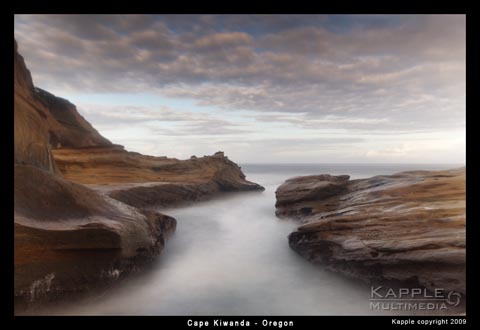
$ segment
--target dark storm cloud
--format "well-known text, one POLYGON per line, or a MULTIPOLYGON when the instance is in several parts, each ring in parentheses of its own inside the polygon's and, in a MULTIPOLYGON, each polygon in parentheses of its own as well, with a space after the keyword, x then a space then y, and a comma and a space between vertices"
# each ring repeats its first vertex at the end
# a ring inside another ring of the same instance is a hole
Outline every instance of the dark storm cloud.
POLYGON ((284 122, 310 129, 331 125, 348 129, 388 130, 397 131, 441 129, 464 126, 465 96, 465 17, 456 15, 335 16, 303 15, 229 15, 223 16, 189 15, 142 16, 136 15, 21 15, 15 17, 15 36, 38 85, 54 91, 128 93, 143 92, 192 99, 201 105, 228 110, 243 110, 258 111, 256 119, 284 122), (286 113, 291 116, 274 115, 269 112, 286 113))

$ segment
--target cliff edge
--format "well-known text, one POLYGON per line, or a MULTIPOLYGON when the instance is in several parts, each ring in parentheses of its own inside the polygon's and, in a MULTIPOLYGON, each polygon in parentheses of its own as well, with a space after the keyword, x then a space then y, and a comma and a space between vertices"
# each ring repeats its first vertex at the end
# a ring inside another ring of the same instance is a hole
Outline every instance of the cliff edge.
POLYGON ((39 301, 50 301, 93 289, 122 277, 132 271, 139 269, 162 251, 166 237, 175 230, 177 220, 151 209, 158 206, 171 206, 187 201, 199 200, 225 191, 264 190, 261 186, 246 180, 240 168, 220 152, 210 156, 182 161, 163 157, 153 157, 127 151, 102 136, 78 112, 75 106, 66 100, 34 86, 31 76, 14 40, 14 246, 14 292, 16 309, 22 309, 39 301))
POLYGON ((297 219, 303 224, 289 236, 289 246, 308 260, 324 265, 328 268, 372 283, 390 281, 419 285, 431 290, 439 289, 452 290, 465 294, 465 184, 466 174, 463 168, 444 171, 422 171, 404 172, 388 176, 376 176, 368 179, 350 180, 348 176, 319 175, 293 178, 288 180, 277 189, 277 216, 297 219))

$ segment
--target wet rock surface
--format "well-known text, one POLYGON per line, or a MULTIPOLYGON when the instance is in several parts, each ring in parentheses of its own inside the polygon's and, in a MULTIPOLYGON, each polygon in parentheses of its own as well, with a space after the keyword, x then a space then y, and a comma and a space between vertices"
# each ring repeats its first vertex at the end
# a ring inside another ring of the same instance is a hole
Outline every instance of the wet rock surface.
POLYGON ((447 171, 424 171, 404 172, 389 176, 376 176, 368 179, 348 180, 347 176, 332 176, 326 175, 292 178, 280 186, 276 192, 277 198, 276 213, 278 217, 287 217, 299 220, 303 224, 289 236, 290 247, 312 262, 321 264, 332 270, 372 282, 393 281, 426 287, 431 290, 438 288, 465 293, 465 168, 447 171))
POLYGON ((136 209, 98 193, 82 185, 74 183, 32 166, 16 165, 14 199, 15 219, 14 234, 15 252, 14 256, 15 268, 15 295, 17 302, 33 302, 46 296, 50 298, 87 290, 114 277, 104 275, 110 272, 121 274, 137 268, 160 252, 164 245, 165 237, 175 230, 176 221, 171 217, 155 212, 136 209))

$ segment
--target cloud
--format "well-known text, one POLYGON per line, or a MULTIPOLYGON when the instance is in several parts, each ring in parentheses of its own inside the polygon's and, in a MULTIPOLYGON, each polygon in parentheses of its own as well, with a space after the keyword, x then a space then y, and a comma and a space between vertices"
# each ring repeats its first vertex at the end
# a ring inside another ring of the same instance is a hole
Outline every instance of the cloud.
POLYGON ((248 34, 241 32, 225 32, 223 33, 217 33, 201 37, 195 41, 195 47, 200 49, 211 48, 220 48, 224 49, 240 45, 246 45, 251 44, 252 38, 248 34))
POLYGON ((149 135, 160 136, 204 135, 244 134, 249 132, 248 127, 222 118, 219 118, 207 113, 199 113, 174 109, 166 106, 150 107, 130 105, 126 106, 110 105, 112 106, 84 104, 79 106, 79 111, 84 114, 87 119, 101 129, 111 130, 114 127, 117 131, 133 125, 142 127, 148 131, 149 135))
MULTIPOLYGON (((228 114, 236 116, 243 112, 258 125, 273 123, 304 132, 335 129, 345 132, 383 135, 459 131, 465 128, 465 15, 15 15, 15 37, 33 75, 34 83, 57 94, 70 93, 146 93, 163 97, 192 100, 197 108, 224 110, 224 118, 198 119, 196 123, 181 120, 176 124, 197 133, 241 134, 253 129, 225 121, 228 114)), ((125 122, 171 121, 178 116, 177 110, 156 108, 148 110, 132 108, 128 116, 126 111, 98 113, 95 120, 121 124, 125 122)))

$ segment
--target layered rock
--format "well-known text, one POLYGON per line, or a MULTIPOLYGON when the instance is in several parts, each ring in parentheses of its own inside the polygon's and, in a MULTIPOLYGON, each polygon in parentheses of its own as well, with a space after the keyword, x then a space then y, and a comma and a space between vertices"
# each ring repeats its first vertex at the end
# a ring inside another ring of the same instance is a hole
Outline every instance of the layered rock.
POLYGON ((265 189, 255 183, 246 180, 239 166, 220 153, 210 156, 181 160, 163 157, 147 156, 132 152, 127 152, 120 146, 113 147, 79 148, 75 149, 65 148, 53 150, 55 160, 63 176, 72 181, 88 185, 92 188, 130 205, 138 207, 171 207, 190 201, 202 200, 223 192, 257 190, 265 189))
POLYGON ((288 237, 291 248, 312 262, 326 265, 329 269, 372 282, 393 281, 423 286, 431 290, 438 288, 465 293, 465 168, 455 170, 430 172, 426 171, 404 172, 389 176, 378 176, 367 179, 348 180, 348 176, 333 176, 327 175, 300 177, 288 180, 277 189, 276 216, 294 218, 301 221, 302 225, 288 237))
POLYGON ((76 148, 100 146, 108 147, 113 145, 110 141, 99 134, 97 130, 79 114, 75 106, 67 100, 56 96, 46 91, 35 87, 34 92, 35 99, 45 108, 49 110, 45 112, 46 116, 44 119, 48 127, 48 136, 50 145, 54 148, 65 147, 76 148))
POLYGON ((152 210, 135 208, 127 204, 151 208, 154 204, 172 205, 184 200, 194 200, 222 191, 264 189, 246 180, 239 167, 221 154, 185 161, 160 157, 152 157, 125 151, 122 146, 115 145, 99 134, 77 111, 74 104, 35 87, 23 58, 18 54, 16 41, 14 47, 14 167, 15 177, 14 186, 15 306, 20 308, 31 302, 45 299, 50 300, 102 286, 142 266, 161 251, 165 237, 175 229, 175 219, 152 210), (153 191, 142 188, 148 185, 153 191))
POLYGON ((72 293, 85 291, 105 283, 139 267, 159 253, 163 247, 165 236, 174 231, 176 223, 175 219, 155 212, 140 210, 99 194, 85 186, 71 182, 38 168, 28 165, 15 165, 14 203, 15 217, 14 233, 15 295, 17 305, 32 302, 36 300, 63 297, 72 293))
POLYGON ((165 234, 174 228, 174 219, 158 214, 145 213, 100 195, 88 188, 63 179, 52 155, 52 141, 78 146, 95 145, 111 145, 109 141, 100 136, 78 113, 74 107, 55 97, 35 89, 30 73, 18 52, 16 41, 14 47, 14 233, 15 256, 14 291, 16 306, 40 299, 61 296, 73 291, 83 291, 95 284, 99 284, 101 275, 114 271, 119 274, 132 268, 134 259, 150 257, 157 254, 161 248, 165 234))
POLYGON ((51 155, 51 148, 63 146, 72 147, 110 146, 113 144, 102 136, 79 114, 74 105, 45 91, 34 87, 31 75, 25 64, 23 57, 18 53, 16 41, 14 47, 14 156, 16 164, 29 164, 44 169, 53 173, 59 174, 51 155))
POLYGON ((14 48, 14 146, 14 162, 17 164, 29 164, 43 169, 52 173, 57 172, 51 153, 51 149, 48 140, 48 128, 46 122, 43 120, 46 116, 46 109, 40 107, 34 95, 34 89, 32 79, 30 73, 26 67, 23 58, 17 53, 17 45, 15 41, 14 48))

